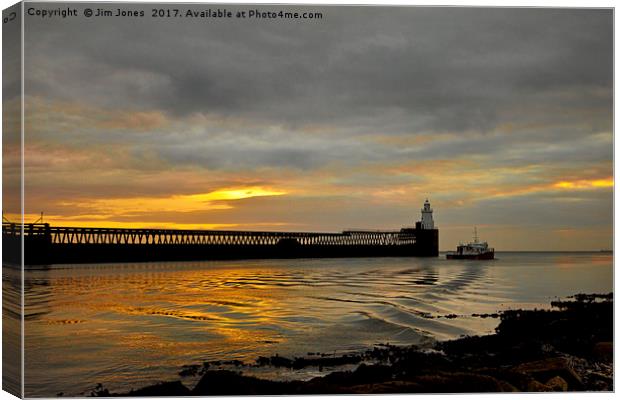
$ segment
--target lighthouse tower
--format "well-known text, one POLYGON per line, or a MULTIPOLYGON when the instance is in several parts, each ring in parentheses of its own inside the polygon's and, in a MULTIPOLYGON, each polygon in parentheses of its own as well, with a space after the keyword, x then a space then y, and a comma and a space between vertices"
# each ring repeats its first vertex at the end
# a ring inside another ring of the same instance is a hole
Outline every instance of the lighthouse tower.
POLYGON ((421 216, 422 214, 421 223, 421 228, 424 229, 434 229, 434 223, 432 215, 433 211, 430 205, 430 203, 428 199, 427 198, 422 209, 421 210, 421 216))

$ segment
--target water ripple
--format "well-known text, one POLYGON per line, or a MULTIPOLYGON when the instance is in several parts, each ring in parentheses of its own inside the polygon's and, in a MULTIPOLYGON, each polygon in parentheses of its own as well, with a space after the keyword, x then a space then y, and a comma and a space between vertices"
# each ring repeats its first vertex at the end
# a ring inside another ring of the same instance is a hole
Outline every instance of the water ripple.
MULTIPOLYGON (((253 360, 260 355, 302 355, 308 352, 335 352, 366 348, 378 343, 422 344, 463 335, 492 332, 498 320, 475 318, 470 314, 493 313, 506 308, 545 303, 553 296, 565 296, 580 292, 607 292, 611 290, 612 258, 595 255, 551 255, 503 254, 500 260, 490 263, 450 262, 443 259, 400 259, 257 260, 253 261, 68 265, 27 270, 25 282, 27 396, 50 396, 62 391, 67 395, 77 395, 87 389, 86 384, 100 382, 113 390, 126 390, 162 380, 176 379, 181 365, 217 359, 253 360), (462 316, 454 319, 442 318, 450 314, 462 316)), ((19 292, 11 289, 19 280, 3 273, 3 286, 8 299, 19 300, 19 292)))

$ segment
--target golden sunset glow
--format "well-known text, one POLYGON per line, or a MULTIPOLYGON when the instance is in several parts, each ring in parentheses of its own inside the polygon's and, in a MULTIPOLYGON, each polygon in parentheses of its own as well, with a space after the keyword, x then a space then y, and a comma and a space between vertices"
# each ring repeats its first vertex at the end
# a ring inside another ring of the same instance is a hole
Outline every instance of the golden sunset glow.
MULTIPOLYGON (((47 223, 53 226, 93 228, 154 229, 173 229, 196 230, 238 230, 242 229, 267 230, 277 230, 294 227, 294 224, 283 222, 271 222, 267 221, 254 224, 220 223, 182 223, 171 221, 138 221, 134 222, 118 219, 113 216, 97 215, 82 215, 72 216, 50 215, 43 214, 43 223, 47 223)), ((40 220, 41 214, 24 214, 24 221, 26 224, 33 223, 40 220)), ((10 222, 17 223, 21 220, 19 214, 7 214, 3 216, 10 222)))
POLYGON ((235 200, 257 197, 268 196, 277 196, 287 194, 287 191, 269 189, 258 187, 247 187, 249 188, 229 189, 223 189, 208 193, 183 196, 175 196, 175 198, 185 199, 186 200, 196 202, 208 202, 212 201, 235 200))
POLYGON ((553 187, 564 189, 580 189, 603 188, 614 187, 614 182, 612 177, 603 179, 585 180, 563 181, 557 182, 553 187))
POLYGON ((95 219, 104 219, 116 215, 129 215, 133 213, 164 212, 173 212, 182 213, 212 210, 225 210, 233 208, 229 201, 268 196, 278 196, 286 194, 286 192, 258 187, 250 187, 235 189, 224 189, 206 193, 186 195, 174 195, 167 197, 144 197, 97 199, 89 199, 79 202, 61 202, 60 205, 71 207, 92 212, 89 216, 95 219))

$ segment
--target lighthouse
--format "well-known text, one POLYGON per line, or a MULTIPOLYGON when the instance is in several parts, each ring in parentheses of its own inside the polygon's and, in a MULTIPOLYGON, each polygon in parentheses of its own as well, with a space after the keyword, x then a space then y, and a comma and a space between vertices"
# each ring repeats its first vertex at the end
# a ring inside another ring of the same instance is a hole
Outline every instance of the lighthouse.
POLYGON ((433 211, 431 207, 430 203, 428 199, 427 198, 421 210, 422 219, 421 217, 421 228, 424 229, 430 229, 430 230, 434 229, 434 223, 432 215, 433 211))

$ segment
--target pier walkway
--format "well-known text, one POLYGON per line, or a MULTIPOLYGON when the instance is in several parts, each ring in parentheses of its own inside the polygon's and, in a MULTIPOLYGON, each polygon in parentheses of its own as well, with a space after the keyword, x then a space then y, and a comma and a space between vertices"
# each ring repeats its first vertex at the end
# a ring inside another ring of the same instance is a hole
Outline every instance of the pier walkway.
POLYGON ((177 261, 234 259, 370 257, 393 257, 438 256, 438 229, 409 228, 387 231, 349 230, 338 233, 200 230, 149 229, 62 227, 45 224, 20 224, 3 223, 3 263, 22 265, 22 245, 25 265, 119 262, 177 261))
MULTIPOLYGON (((407 229, 390 231, 356 230, 343 231, 339 233, 297 232, 243 231, 207 230, 138 229, 118 228, 98 228, 58 227, 47 224, 24 224, 23 236, 27 237, 45 239, 52 244, 108 244, 131 245, 246 245, 277 245, 285 242, 289 243, 295 241, 300 245, 378 245, 382 246, 391 245, 411 245, 416 243, 415 229, 407 229)), ((21 226, 17 224, 3 223, 3 236, 19 237, 22 233, 21 226)))

